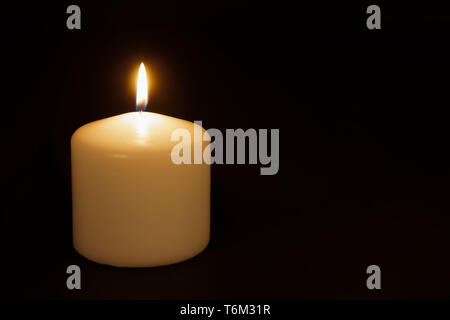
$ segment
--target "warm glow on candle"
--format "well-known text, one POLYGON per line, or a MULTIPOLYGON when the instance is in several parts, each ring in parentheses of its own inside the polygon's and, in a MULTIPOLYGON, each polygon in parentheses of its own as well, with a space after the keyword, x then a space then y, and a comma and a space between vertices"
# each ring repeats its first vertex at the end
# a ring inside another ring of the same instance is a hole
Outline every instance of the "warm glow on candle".
MULTIPOLYGON (((72 135, 71 144, 73 223, 73 241, 75 249, 82 255, 95 262, 120 267, 152 267, 177 263, 195 256, 205 249, 210 238, 210 166, 207 162, 191 164, 176 164, 172 158, 174 143, 187 147, 179 152, 187 156, 187 150, 196 150, 197 144, 190 136, 200 138, 200 147, 207 131, 199 132, 200 126, 188 121, 150 112, 144 112, 148 102, 148 90, 155 82, 150 83, 145 66, 141 62, 137 76, 136 99, 136 112, 131 112, 95 121, 81 127, 72 135), (182 141, 176 142, 174 132, 181 132, 182 141)), ((136 73, 130 82, 136 83, 136 73)))
POLYGON ((136 108, 138 111, 142 111, 146 109, 148 101, 148 87, 147 76, 145 67, 143 63, 140 64, 140 65, 137 82, 136 103, 136 108))

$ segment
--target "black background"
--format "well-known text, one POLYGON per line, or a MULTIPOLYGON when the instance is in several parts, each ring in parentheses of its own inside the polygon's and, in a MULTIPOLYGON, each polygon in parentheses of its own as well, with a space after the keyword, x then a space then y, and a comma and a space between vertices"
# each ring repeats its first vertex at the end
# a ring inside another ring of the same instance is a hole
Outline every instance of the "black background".
POLYGON ((382 30, 366 29, 366 9, 372 2, 345 4, 337 1, 300 3, 198 2, 181 4, 169 1, 159 3, 127 1, 118 4, 77 2, 82 11, 81 31, 66 29, 67 3, 52 4, 40 2, 9 4, 2 8, 2 143, 3 195, 0 226, 1 260, 1 298, 126 299, 220 299, 450 298, 450 234, 448 166, 449 49, 450 16, 447 8, 429 2, 385 4, 378 2, 382 12, 382 30), (215 165, 212 169, 212 236, 208 248, 199 256, 173 266, 142 269, 121 269, 94 264, 75 253, 71 241, 70 135, 84 123, 134 110, 134 94, 129 81, 142 60, 150 67, 153 85, 148 110, 188 120, 202 120, 205 128, 280 128, 280 172, 274 176, 260 176, 258 165, 215 165), (76 264, 82 268, 82 291, 66 289, 66 266, 76 264), (381 266, 382 291, 366 289, 366 268, 373 263, 381 266))

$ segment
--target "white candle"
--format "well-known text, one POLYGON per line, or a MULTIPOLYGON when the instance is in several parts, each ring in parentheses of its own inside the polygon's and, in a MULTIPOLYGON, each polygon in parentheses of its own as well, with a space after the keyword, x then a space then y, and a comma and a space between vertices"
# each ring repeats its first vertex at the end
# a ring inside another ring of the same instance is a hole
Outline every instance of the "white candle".
MULTIPOLYGON (((171 151, 174 143, 171 139, 171 133, 178 128, 187 129, 193 137, 196 124, 186 121, 154 113, 144 112, 132 112, 89 123, 76 130, 71 139, 72 165, 73 235, 74 246, 77 251, 88 259, 104 264, 125 267, 142 267, 166 265, 182 261, 202 252, 209 242, 210 224, 210 168, 209 164, 175 165, 171 159, 171 151)), ((147 83, 141 84, 146 75, 142 73, 142 64, 138 82, 137 105, 147 104, 147 83)))

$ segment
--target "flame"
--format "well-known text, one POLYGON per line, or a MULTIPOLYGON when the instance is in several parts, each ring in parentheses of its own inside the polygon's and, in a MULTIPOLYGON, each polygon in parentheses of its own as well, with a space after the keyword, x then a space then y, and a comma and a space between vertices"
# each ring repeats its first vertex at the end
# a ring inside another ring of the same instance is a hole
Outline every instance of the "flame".
POLYGON ((136 103, 136 108, 138 111, 142 111, 146 109, 148 101, 148 88, 147 75, 145 67, 143 63, 141 63, 139 69, 139 71, 137 81, 136 103))

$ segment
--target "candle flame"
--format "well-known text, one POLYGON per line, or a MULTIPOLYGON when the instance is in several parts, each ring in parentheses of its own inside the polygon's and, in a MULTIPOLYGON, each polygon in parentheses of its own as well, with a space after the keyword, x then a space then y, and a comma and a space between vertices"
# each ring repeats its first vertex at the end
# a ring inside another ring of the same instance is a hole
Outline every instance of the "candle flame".
POLYGON ((147 75, 145 67, 143 63, 141 63, 139 69, 139 71, 137 81, 136 103, 136 108, 138 111, 142 111, 146 109, 148 101, 148 90, 147 75))

